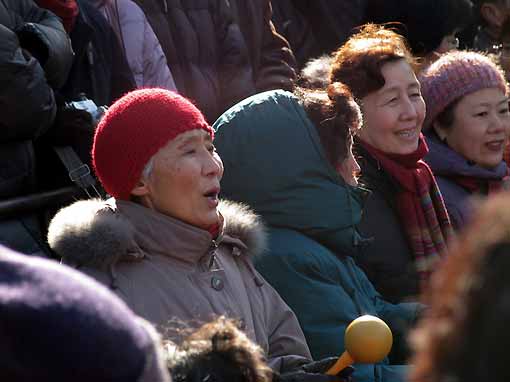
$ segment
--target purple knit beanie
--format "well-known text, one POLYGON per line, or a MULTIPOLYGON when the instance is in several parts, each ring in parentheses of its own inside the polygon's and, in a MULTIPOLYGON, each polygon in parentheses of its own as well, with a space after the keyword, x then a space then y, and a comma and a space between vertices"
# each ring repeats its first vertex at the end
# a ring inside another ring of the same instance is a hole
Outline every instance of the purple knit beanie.
POLYGON ((481 53, 466 51, 454 51, 445 54, 422 72, 419 76, 419 80, 421 84, 421 92, 426 104, 426 116, 423 128, 427 129, 436 118, 448 105, 466 95, 482 89, 495 87, 500 89, 504 94, 508 94, 508 87, 503 70, 487 56, 481 53))
POLYGON ((139 318, 116 296, 105 287, 81 273, 51 260, 26 256, 0 246, 0 381, 69 382, 169 382, 170 378, 164 362, 158 338, 149 324, 139 318))

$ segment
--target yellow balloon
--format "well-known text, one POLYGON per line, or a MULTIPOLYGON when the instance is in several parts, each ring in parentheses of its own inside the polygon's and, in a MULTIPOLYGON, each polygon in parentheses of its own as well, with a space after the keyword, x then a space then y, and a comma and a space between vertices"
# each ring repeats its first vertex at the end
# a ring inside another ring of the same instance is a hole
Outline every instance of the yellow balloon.
POLYGON ((387 356, 391 349, 393 340, 391 330, 385 322, 374 316, 368 315, 364 315, 352 321, 346 329, 344 339, 346 350, 356 363, 375 363, 379 362, 387 356))

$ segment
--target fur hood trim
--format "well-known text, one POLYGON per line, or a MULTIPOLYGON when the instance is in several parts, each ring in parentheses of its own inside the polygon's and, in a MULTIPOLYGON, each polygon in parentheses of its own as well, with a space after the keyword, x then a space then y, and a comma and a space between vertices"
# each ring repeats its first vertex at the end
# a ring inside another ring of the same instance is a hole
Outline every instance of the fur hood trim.
MULTIPOLYGON (((139 259, 143 257, 143 253, 134 240, 134 229, 130 222, 118 211, 114 199, 105 200, 95 199, 90 199, 76 202, 60 210, 51 221, 48 232, 48 242, 53 251, 67 264, 75 266, 88 266, 106 268, 120 260, 126 261, 139 259)), ((265 250, 267 241, 266 230, 259 216, 254 213, 248 206, 234 202, 222 200, 219 205, 219 210, 224 219, 223 241, 235 243, 241 241, 242 252, 249 256, 256 256, 265 250)))

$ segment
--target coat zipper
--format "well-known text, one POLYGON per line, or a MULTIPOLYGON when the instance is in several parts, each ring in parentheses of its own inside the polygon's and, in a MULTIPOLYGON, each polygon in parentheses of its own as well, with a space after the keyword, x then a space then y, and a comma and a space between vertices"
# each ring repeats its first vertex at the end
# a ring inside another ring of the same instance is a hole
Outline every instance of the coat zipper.
POLYGON ((210 256, 209 262, 208 265, 208 270, 210 271, 214 265, 214 264, 216 261, 216 251, 218 247, 218 243, 214 240, 213 239, 209 248, 208 253, 210 256))

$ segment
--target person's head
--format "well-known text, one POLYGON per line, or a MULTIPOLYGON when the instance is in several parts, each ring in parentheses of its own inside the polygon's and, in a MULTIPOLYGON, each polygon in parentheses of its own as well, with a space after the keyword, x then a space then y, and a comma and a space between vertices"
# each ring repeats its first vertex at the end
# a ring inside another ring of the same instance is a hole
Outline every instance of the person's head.
POLYGON ((95 171, 106 191, 115 198, 123 200, 133 200, 149 208, 192 225, 206 229, 218 223, 219 216, 217 210, 220 179, 223 174, 223 165, 213 146, 213 131, 204 118, 202 114, 191 102, 179 95, 170 91, 161 89, 143 89, 130 92, 115 102, 106 113, 97 128, 92 152, 95 171))
POLYGON ((508 364, 507 350, 510 345, 510 333, 507 328, 510 317, 510 281, 508 277, 508 270, 510 266, 510 224, 509 195, 502 193, 486 201, 474 216, 472 223, 457 241, 457 245, 434 277, 428 299, 430 306, 426 316, 413 336, 416 353, 412 362, 414 366, 411 378, 412 382, 469 381, 486 381, 501 382, 510 380, 510 371, 508 364))
POLYGON ((273 371, 265 364, 263 350, 250 340, 242 331, 238 329, 233 321, 221 317, 204 325, 188 337, 178 347, 169 342, 165 345, 167 356, 167 363, 174 382, 184 382, 205 381, 218 382, 222 381, 237 382, 271 382, 273 371))
POLYGON ((295 91, 317 131, 324 151, 328 160, 345 182, 353 186, 357 185, 357 176, 360 170, 359 166, 352 153, 353 136, 360 130, 362 123, 361 110, 354 100, 346 85, 336 82, 328 86, 327 92, 318 90, 299 89, 295 91))
POLYGON ((377 23, 392 23, 398 32, 406 38, 414 55, 423 57, 435 52, 442 53, 458 47, 458 40, 455 35, 472 21, 472 4, 470 0, 443 0, 439 1, 421 0, 406 1, 384 0, 370 0, 367 9, 367 20, 377 23))
POLYGON ((510 127, 510 116, 508 110, 508 87, 503 70, 487 56, 480 53, 460 51, 446 54, 424 71, 420 76, 422 91, 427 107, 426 128, 433 128, 441 140, 445 142, 451 148, 468 160, 486 168, 494 168, 501 162, 510 127))
POLYGON ((151 325, 139 318, 117 297, 103 286, 79 272, 53 261, 18 254, 0 246, 0 315, 1 319, 0 336, 0 380, 14 382, 38 381, 43 382, 91 381, 146 382, 170 382, 169 376, 164 362, 163 349, 159 337, 151 325))
POLYGON ((332 60, 331 55, 323 55, 319 57, 311 59, 307 62, 306 62, 297 79, 297 85, 302 88, 308 89, 325 90, 329 84, 330 69, 332 60))
POLYGON ((363 128, 359 133, 360 139, 380 150, 387 153, 400 154, 407 154, 417 150, 419 137, 425 115, 425 106, 420 91, 420 85, 413 70, 415 62, 407 46, 403 37, 392 31, 376 25, 366 25, 358 33, 354 35, 336 52, 332 63, 330 82, 335 82, 339 81, 347 85, 355 98, 360 104, 363 115, 363 128))

